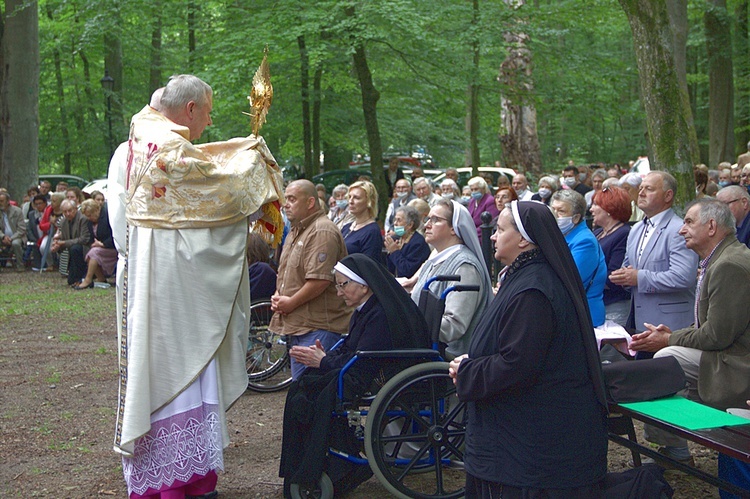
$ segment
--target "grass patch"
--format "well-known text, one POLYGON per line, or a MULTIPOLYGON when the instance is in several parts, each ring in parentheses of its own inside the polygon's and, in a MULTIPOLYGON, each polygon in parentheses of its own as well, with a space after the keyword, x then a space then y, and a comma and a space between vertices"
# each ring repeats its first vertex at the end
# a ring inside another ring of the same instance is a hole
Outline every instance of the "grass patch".
POLYGON ((105 347, 99 347, 95 352, 96 354, 103 355, 108 353, 108 349, 105 347))
POLYGON ((76 334, 61 333, 59 336, 59 341, 65 343, 79 341, 81 340, 81 336, 76 334))
POLYGON ((51 384, 57 384, 59 383, 61 379, 61 375, 59 372, 55 371, 51 371, 50 375, 45 379, 45 382, 51 384))
POLYGON ((32 315, 39 316, 56 316, 63 315, 70 318, 81 318, 111 314, 114 309, 114 288, 107 290, 95 290, 98 292, 86 292, 84 297, 79 293, 74 294, 62 281, 60 289, 51 289, 48 282, 42 283, 34 278, 27 278, 20 282, 14 283, 3 283, 2 295, 0 295, 0 320, 7 317, 32 315))

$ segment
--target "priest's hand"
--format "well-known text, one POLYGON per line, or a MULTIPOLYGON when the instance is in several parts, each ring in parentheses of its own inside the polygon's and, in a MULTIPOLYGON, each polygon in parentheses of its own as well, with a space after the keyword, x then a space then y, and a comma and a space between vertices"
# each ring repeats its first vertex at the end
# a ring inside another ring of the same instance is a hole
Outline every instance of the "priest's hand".
POLYGON ((315 345, 307 346, 293 346, 290 350, 290 356, 296 361, 308 367, 319 368, 321 361, 326 355, 320 340, 316 340, 315 345))
POLYGON ((633 335, 629 348, 635 351, 657 352, 659 350, 668 346, 669 338, 671 334, 671 329, 662 324, 655 326, 648 323, 643 323, 647 330, 641 333, 633 335))
POLYGON ((460 364, 463 360, 468 358, 468 354, 464 354, 458 357, 457 357, 450 362, 449 367, 449 375, 455 385, 457 382, 457 377, 460 364))

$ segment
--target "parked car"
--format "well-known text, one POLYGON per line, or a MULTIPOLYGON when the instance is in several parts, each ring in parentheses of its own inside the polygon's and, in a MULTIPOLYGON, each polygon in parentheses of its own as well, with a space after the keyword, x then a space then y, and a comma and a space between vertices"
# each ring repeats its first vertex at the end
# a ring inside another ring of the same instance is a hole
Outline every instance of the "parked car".
POLYGON ((372 175, 370 168, 368 167, 362 167, 332 170, 313 176, 311 180, 314 184, 323 184, 326 188, 327 192, 330 194, 335 186, 341 184, 349 185, 356 181, 360 176, 365 175, 371 177, 372 175))
MULTIPOLYGON (((479 167, 478 169, 481 174, 487 172, 491 174, 493 178, 493 189, 497 184, 497 180, 500 174, 505 174, 509 181, 512 182, 512 177, 516 175, 516 171, 510 168, 500 167, 479 167)), ((472 178, 472 167, 461 167, 457 169, 459 178, 458 183, 460 187, 467 185, 469 179, 472 178)), ((445 178, 445 174, 444 172, 433 178, 434 182, 439 185, 445 178)))
POLYGON ((82 190, 86 193, 90 194, 94 191, 101 191, 106 197, 107 191, 107 178, 101 178, 92 181, 85 186, 82 190))
POLYGON ((46 174, 42 175, 39 175, 39 181, 47 180, 52 184, 51 192, 55 192, 56 187, 58 183, 63 181, 67 183, 70 187, 78 187, 82 189, 89 183, 89 181, 81 177, 73 175, 59 174, 46 174))

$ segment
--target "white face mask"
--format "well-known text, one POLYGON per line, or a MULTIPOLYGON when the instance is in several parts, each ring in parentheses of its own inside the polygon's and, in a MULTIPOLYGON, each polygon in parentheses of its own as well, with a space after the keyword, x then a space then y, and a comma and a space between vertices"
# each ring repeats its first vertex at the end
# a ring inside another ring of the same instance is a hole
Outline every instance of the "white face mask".
POLYGON ((546 199, 550 197, 552 193, 551 189, 545 188, 540 188, 538 191, 539 196, 543 199, 546 199))
POLYGON ((403 191, 405 192, 398 192, 396 193, 398 198, 401 199, 402 199, 407 196, 408 192, 403 191))
POLYGON ((451 200, 454 198, 454 194, 451 192, 447 193, 444 193, 441 195, 443 199, 451 200))
POLYGON ((563 183, 569 187, 574 187, 576 183, 576 181, 575 177, 567 177, 563 179, 563 183))
POLYGON ((567 234, 571 230, 573 229, 574 225, 572 216, 568 217, 560 217, 556 219, 558 227, 559 227, 563 235, 567 234))

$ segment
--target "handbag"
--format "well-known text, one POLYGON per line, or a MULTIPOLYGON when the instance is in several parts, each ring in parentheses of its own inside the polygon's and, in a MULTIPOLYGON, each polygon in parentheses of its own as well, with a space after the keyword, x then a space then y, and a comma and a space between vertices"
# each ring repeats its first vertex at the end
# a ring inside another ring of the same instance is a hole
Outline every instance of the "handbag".
POLYGON ((608 363, 601 366, 607 394, 607 398, 610 403, 622 403, 646 401, 673 395, 687 387, 684 371, 675 357, 668 356, 660 358, 608 363))

